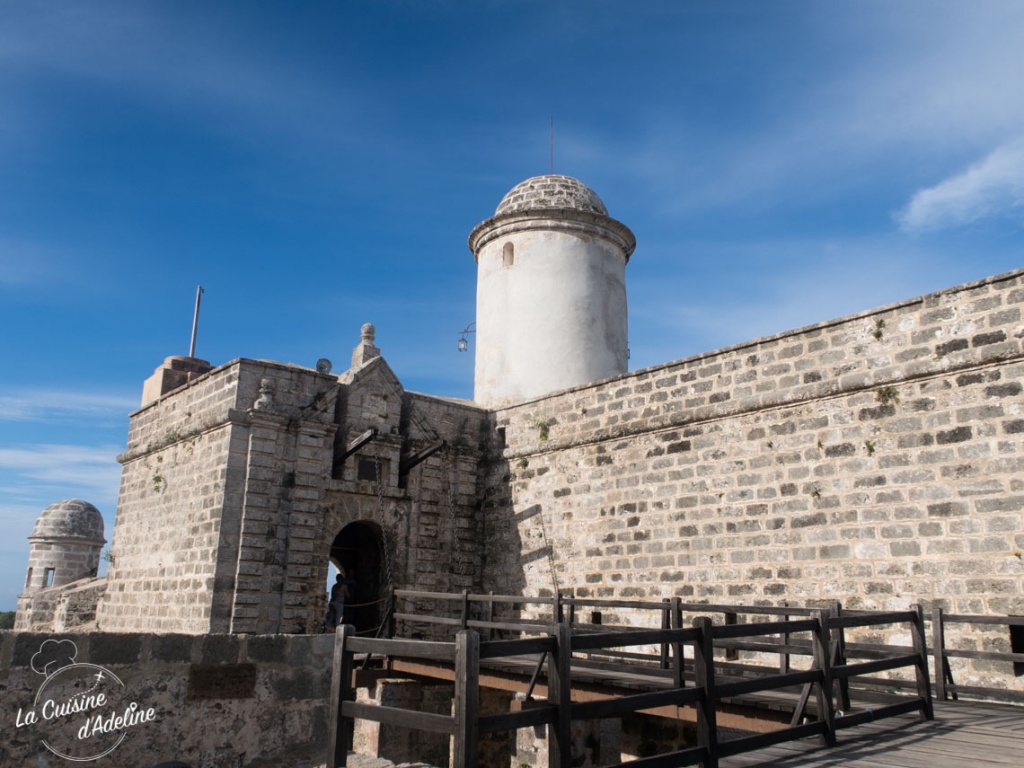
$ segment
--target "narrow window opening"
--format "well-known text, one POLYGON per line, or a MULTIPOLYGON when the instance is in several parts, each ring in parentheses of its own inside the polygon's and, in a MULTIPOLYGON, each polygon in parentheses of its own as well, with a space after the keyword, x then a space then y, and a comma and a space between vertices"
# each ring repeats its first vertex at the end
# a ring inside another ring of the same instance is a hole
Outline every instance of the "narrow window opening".
POLYGON ((380 471, 380 465, 377 461, 366 459, 360 459, 357 466, 357 479, 363 481, 371 481, 376 482, 380 471))
POLYGON ((43 587, 51 587, 53 584, 55 569, 51 567, 45 569, 44 578, 44 582, 43 587))
POLYGON ((514 246, 512 242, 506 242, 503 247, 502 254, 502 264, 504 268, 509 268, 513 266, 514 262, 514 246))
MULTIPOLYGON (((1009 626, 1010 634, 1011 653, 1024 653, 1024 625, 1013 625, 1009 626)), ((1014 676, 1019 677, 1024 676, 1024 663, 1020 662, 1013 662, 1014 671, 1014 676)))
POLYGON ((25 588, 28 589, 31 583, 33 571, 32 567, 29 567, 27 573, 25 588))

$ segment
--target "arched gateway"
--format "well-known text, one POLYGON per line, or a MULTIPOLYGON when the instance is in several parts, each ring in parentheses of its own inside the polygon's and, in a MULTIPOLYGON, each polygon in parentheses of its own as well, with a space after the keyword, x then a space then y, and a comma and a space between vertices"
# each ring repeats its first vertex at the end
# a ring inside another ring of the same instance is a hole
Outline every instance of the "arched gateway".
MULTIPOLYGON (((330 561, 340 573, 348 573, 355 581, 354 607, 349 612, 350 620, 360 635, 375 636, 385 617, 386 592, 390 580, 386 570, 382 530, 376 524, 368 522, 355 522, 345 526, 334 538, 330 551, 330 561)), ((333 583, 328 585, 329 591, 333 583)))

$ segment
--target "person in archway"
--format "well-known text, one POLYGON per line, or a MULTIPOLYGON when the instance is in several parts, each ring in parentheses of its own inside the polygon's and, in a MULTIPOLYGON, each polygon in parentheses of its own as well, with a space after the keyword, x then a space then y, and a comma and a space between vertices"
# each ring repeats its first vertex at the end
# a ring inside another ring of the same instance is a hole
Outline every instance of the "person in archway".
POLYGON ((343 573, 339 573, 336 578, 336 583, 332 586, 328 610, 325 619, 325 627, 329 630, 334 630, 342 621, 345 611, 347 585, 345 577, 343 573))
POLYGON ((357 583, 355 569, 353 566, 345 569, 346 576, 341 582, 344 587, 343 591, 344 603, 342 614, 342 623, 355 626, 355 620, 354 611, 356 600, 357 583))

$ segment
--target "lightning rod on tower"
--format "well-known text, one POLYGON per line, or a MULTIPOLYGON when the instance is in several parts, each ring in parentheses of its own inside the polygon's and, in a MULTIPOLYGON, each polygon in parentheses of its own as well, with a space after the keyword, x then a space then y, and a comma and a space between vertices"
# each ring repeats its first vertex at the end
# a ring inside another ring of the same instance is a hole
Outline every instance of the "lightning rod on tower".
POLYGON ((189 351, 189 357, 194 357, 195 353, 196 341, 200 308, 201 296, 204 291, 203 287, 200 284, 197 288, 195 303, 193 323, 191 335, 191 339, 189 351))

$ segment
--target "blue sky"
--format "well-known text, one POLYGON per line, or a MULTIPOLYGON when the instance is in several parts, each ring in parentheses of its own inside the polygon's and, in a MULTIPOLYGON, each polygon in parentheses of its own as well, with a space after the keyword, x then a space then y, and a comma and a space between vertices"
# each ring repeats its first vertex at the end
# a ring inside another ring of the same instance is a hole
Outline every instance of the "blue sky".
POLYGON ((52 3, 0 0, 0 527, 0 610, 12 610, 24 579, 29 534, 37 514, 53 501, 78 496, 101 508, 111 536, 128 415, 138 404, 143 381, 167 355, 187 354, 195 288, 206 287, 196 355, 218 364, 248 356, 312 366, 322 356, 344 369, 363 322, 377 325, 377 344, 408 389, 464 398, 472 394, 472 355, 456 352, 457 333, 474 319, 475 267, 465 239, 517 182, 549 170, 549 119, 555 122, 555 171, 583 179, 637 236, 637 250, 627 269, 632 367, 640 368, 1024 267, 1024 3, 991 1, 799 2, 468 0, 273 2, 106 1, 52 3))

